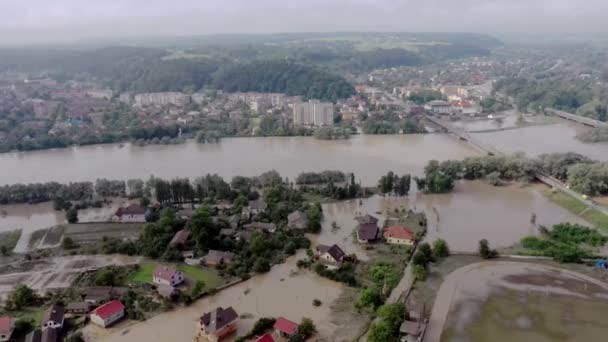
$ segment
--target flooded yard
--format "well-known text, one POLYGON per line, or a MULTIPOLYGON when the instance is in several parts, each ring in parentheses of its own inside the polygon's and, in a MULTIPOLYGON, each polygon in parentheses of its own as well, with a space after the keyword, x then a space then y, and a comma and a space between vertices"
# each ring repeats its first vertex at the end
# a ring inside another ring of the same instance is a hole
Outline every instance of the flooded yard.
POLYGON ((301 251, 298 256, 289 258, 286 263, 274 266, 271 272, 253 278, 198 301, 187 307, 161 314, 143 322, 136 323, 124 322, 110 329, 103 329, 90 325, 85 328, 85 335, 88 341, 118 342, 123 341, 192 341, 196 333, 196 322, 205 313, 219 306, 226 307, 232 306, 241 317, 238 327, 238 334, 243 335, 251 329, 256 320, 262 317, 272 317, 283 316, 298 323, 303 317, 312 318, 318 330, 317 337, 324 341, 349 341, 348 336, 333 336, 338 327, 330 311, 331 304, 339 298, 343 289, 343 285, 317 276, 309 271, 299 271, 295 264, 298 258, 305 256, 301 251), (315 307, 312 303, 315 298, 324 303, 319 307, 315 307))
POLYGON ((440 288, 432 313, 431 322, 425 341, 429 342, 438 341, 537 341, 544 342, 579 341, 604 341, 608 326, 605 318, 608 313, 608 284, 578 273, 545 265, 517 262, 495 261, 472 264, 461 268, 450 274, 440 288))
POLYGON ((355 253, 365 261, 365 250, 353 238, 353 232, 356 227, 355 216, 369 214, 373 215, 381 219, 381 225, 387 213, 399 209, 411 209, 425 212, 428 220, 427 240, 431 242, 438 238, 445 238, 453 251, 473 252, 477 250, 479 240, 486 237, 495 247, 508 247, 517 242, 524 236, 537 234, 537 225, 550 226, 564 221, 589 225, 582 219, 553 203, 543 195, 544 186, 515 186, 495 187, 482 182, 463 181, 458 183, 454 191, 448 194, 427 194, 415 193, 407 197, 390 197, 374 196, 370 198, 333 203, 323 205, 324 216, 323 229, 317 239, 319 243, 337 243, 348 253, 355 253), (532 213, 536 214, 536 225, 529 223, 532 213), (334 221, 340 229, 331 229, 334 221))

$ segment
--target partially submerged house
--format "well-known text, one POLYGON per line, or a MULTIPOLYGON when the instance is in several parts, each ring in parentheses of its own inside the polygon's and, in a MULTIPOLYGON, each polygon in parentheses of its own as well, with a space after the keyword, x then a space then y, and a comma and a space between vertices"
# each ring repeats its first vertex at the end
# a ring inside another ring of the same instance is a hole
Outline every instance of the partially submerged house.
POLYGON ((383 234, 385 242, 390 244, 407 245, 413 245, 415 241, 415 235, 412 230, 404 226, 391 226, 386 228, 385 229, 383 234))
POLYGON ((375 241, 378 239, 380 231, 376 223, 368 222, 370 223, 359 224, 357 228, 357 239, 359 243, 370 243, 375 241))
POLYGON ((199 335, 205 338, 211 342, 217 342, 234 333, 237 331, 238 316, 234 309, 231 307, 224 309, 221 306, 210 312, 203 314, 197 324, 197 328, 199 335))
POLYGON ((341 267, 342 264, 346 255, 344 251, 337 245, 335 244, 331 246, 323 245, 321 244, 316 247, 316 253, 318 257, 320 262, 327 266, 329 268, 335 269, 341 267))
POLYGON ((101 303, 120 298, 128 292, 128 288, 120 287, 101 286, 99 287, 90 287, 86 288, 81 292, 81 296, 84 301, 93 305, 93 306, 97 305, 101 303))
POLYGON ((284 339, 288 339, 297 334, 299 325, 296 323, 283 317, 278 317, 275 322, 273 328, 278 336, 284 339))
POLYGON ((375 217, 371 215, 367 214, 365 215, 356 217, 355 220, 357 221, 359 225, 364 224, 372 223, 374 224, 378 224, 379 220, 375 217))
POLYGON ((115 213, 112 220, 118 222, 138 222, 142 223, 146 222, 145 213, 146 215, 146 208, 140 205, 136 204, 132 204, 123 208, 119 208, 115 213))

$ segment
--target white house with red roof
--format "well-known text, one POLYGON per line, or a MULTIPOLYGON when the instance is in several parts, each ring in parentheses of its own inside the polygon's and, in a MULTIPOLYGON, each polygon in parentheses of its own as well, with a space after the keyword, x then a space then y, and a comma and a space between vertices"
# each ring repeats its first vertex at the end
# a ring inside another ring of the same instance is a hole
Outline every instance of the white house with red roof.
POLYGON ((275 340, 271 334, 270 333, 266 333, 257 339, 256 342, 275 342, 275 340))
POLYGON ((298 324, 294 322, 283 317, 278 317, 275 322, 273 327, 275 331, 278 336, 283 338, 288 339, 297 334, 299 326, 298 324))
POLYGON ((99 307, 92 312, 90 316, 91 321, 96 324, 104 328, 109 326, 122 319, 125 315, 125 307, 121 302, 117 300, 113 300, 99 307))
POLYGON ((383 235, 386 242, 390 244, 409 245, 413 245, 415 241, 415 234, 408 228, 404 226, 390 226, 385 229, 383 235))
POLYGON ((5 317, 0 317, 0 341, 5 342, 5 341, 9 341, 13 332, 15 328, 15 321, 12 317, 8 316, 3 316, 5 317))
POLYGON ((153 274, 153 283, 161 285, 172 286, 172 287, 176 286, 180 284, 184 281, 184 276, 182 272, 175 269, 167 266, 160 265, 156 267, 156 268, 153 274))

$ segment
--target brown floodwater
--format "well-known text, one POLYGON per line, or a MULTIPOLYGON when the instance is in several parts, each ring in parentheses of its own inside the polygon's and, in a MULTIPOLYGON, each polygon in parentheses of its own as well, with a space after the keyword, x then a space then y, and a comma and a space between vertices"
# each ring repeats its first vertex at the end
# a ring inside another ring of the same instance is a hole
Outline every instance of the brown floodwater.
POLYGON ((474 137, 479 139, 506 153, 524 152, 529 156, 534 157, 544 153, 575 152, 585 155, 593 159, 604 161, 608 161, 608 143, 598 143, 590 144, 579 141, 576 137, 577 134, 590 128, 585 127, 581 125, 563 120, 560 120, 554 124, 533 126, 496 132, 482 133, 472 133, 474 137))
POLYGON ((545 265, 515 262, 499 262, 474 263, 457 270, 447 276, 439 291, 433 310, 428 334, 425 338, 425 342, 446 341, 537 341, 546 342, 573 341, 604 341, 608 327, 605 318, 608 313, 608 284, 581 274, 545 265))
POLYGON ((421 174, 428 160, 458 159, 479 154, 478 150, 448 135, 438 134, 412 134, 414 135, 354 136, 350 140, 328 141, 307 137, 227 138, 216 144, 199 144, 192 140, 180 145, 160 145, 138 146, 102 145, 29 152, 0 154, 0 184, 26 183, 50 181, 63 182, 93 180, 100 178, 118 179, 147 178, 151 175, 164 178, 185 177, 195 178, 208 173, 216 173, 229 180, 234 175, 253 176, 274 169, 285 177, 294 178, 300 173, 306 171, 318 171, 330 169, 354 172, 364 185, 375 185, 380 176, 391 169, 399 173, 421 174))
POLYGON ((225 307, 232 306, 238 314, 248 318, 241 318, 238 324, 238 335, 245 335, 252 327, 256 320, 262 317, 273 317, 282 316, 298 323, 303 317, 312 318, 317 328, 319 338, 326 341, 334 341, 332 334, 337 328, 332 322, 329 305, 338 298, 342 290, 341 284, 319 277, 308 271, 299 272, 295 263, 298 258, 304 257, 304 252, 299 255, 288 259, 286 263, 276 266, 267 274, 256 276, 244 282, 198 301, 188 307, 158 315, 146 321, 132 325, 125 322, 109 329, 102 329, 89 324, 85 329, 85 335, 88 341, 120 342, 125 341, 192 341, 195 335, 197 320, 206 312, 220 306, 225 307), (319 308, 312 305, 313 299, 319 299, 323 303, 319 308))
MULTIPOLYGON (((51 227, 60 224, 66 224, 65 212, 61 211, 55 211, 51 202, 46 203, 34 204, 4 205, 0 207, 0 232, 22 229, 22 234, 20 240, 15 248, 15 252, 23 252, 27 251, 28 247, 29 238, 34 231, 51 227)), ((111 204, 100 208, 92 208, 79 210, 79 222, 97 222, 109 220, 116 210, 128 202, 126 199, 113 199, 111 204)))
POLYGON ((587 224, 584 220, 556 205, 543 195, 544 186, 529 186, 525 187, 515 186, 495 187, 482 182, 461 181, 457 185, 452 193, 435 195, 415 193, 407 197, 390 197, 374 196, 368 199, 347 201, 327 204, 323 205, 324 216, 323 229, 317 240, 321 243, 338 242, 347 253, 355 253, 364 260, 366 257, 364 250, 352 237, 356 224, 354 217, 359 215, 370 214, 384 220, 387 212, 402 208, 425 212, 428 220, 427 241, 431 242, 438 238, 445 239, 453 251, 472 252, 477 250, 479 239, 486 238, 495 247, 508 247, 517 242, 524 236, 537 234, 537 225, 549 226, 563 222, 587 224), (532 213, 536 214, 536 226, 530 223, 532 213), (339 229, 332 229, 332 222, 336 222, 339 229))

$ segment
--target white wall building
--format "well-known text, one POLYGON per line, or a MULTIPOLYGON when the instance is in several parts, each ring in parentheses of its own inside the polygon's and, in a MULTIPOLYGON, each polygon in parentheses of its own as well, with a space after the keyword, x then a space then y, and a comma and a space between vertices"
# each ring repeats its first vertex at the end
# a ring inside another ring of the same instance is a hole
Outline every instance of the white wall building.
POLYGON ((295 126, 333 126, 334 109, 332 103, 325 102, 321 102, 317 100, 310 100, 312 101, 293 104, 293 121, 295 126))

